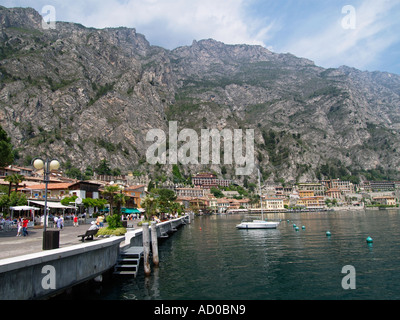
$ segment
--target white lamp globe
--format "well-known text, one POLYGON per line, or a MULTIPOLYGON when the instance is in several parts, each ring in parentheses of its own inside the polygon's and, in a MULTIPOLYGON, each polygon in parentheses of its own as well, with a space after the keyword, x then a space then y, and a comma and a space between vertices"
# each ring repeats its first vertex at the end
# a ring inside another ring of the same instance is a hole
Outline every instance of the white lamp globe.
POLYGON ((52 160, 50 163, 50 170, 58 170, 60 166, 60 163, 56 160, 52 160))
POLYGON ((37 160, 34 160, 33 164, 34 168, 35 168, 39 170, 40 170, 44 167, 44 163, 43 160, 39 159, 35 159, 37 160))

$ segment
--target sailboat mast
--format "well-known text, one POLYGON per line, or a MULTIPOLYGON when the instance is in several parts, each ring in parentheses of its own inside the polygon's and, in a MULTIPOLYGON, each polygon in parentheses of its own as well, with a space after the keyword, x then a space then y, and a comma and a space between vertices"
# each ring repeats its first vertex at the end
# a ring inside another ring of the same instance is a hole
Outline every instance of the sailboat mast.
POLYGON ((261 210, 262 216, 262 220, 264 220, 263 213, 262 195, 261 186, 260 171, 258 168, 258 178, 259 188, 260 200, 261 210))

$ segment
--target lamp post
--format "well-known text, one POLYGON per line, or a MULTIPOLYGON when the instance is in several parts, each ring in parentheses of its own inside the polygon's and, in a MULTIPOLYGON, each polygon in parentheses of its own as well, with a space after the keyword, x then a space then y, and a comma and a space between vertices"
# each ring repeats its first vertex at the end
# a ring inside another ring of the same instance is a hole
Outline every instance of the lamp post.
POLYGON ((39 170, 43 169, 44 171, 45 194, 45 204, 44 217, 43 246, 43 250, 47 250, 48 246, 46 234, 47 230, 47 195, 48 189, 49 175, 51 170, 58 170, 60 166, 60 164, 58 160, 52 160, 46 159, 45 161, 39 158, 35 158, 32 162, 33 165, 35 169, 39 170))

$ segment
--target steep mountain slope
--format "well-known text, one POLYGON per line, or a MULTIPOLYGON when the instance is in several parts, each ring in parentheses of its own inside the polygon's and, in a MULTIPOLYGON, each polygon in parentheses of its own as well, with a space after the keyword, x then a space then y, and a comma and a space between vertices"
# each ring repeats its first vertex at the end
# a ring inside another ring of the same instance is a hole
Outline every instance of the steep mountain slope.
MULTIPOLYGON (((56 157, 83 170, 88 166, 96 166, 103 157, 109 160, 113 167, 159 175, 171 173, 170 166, 151 166, 146 161, 146 151, 151 143, 145 141, 146 133, 151 129, 158 128, 168 133, 168 121, 178 121, 178 127, 194 129, 199 133, 201 128, 255 129, 255 160, 261 167, 265 179, 289 181, 301 181, 317 177, 350 175, 378 168, 381 174, 396 176, 399 168, 400 136, 400 79, 398 75, 376 72, 363 72, 348 67, 325 69, 317 66, 311 61, 288 54, 275 54, 260 46, 228 45, 212 40, 203 40, 171 51, 150 45, 145 38, 133 29, 122 28, 97 30, 76 24, 58 22, 55 30, 42 30, 41 16, 32 9, 7 9, 0 6, 0 124, 12 138, 13 145, 18 148, 22 163, 35 156, 56 157)), ((222 165, 182 165, 180 170, 186 174, 211 169, 235 179, 234 166, 222 165)))
POLYGON ((346 67, 335 69, 324 69, 316 66, 309 60, 297 58, 291 55, 274 54, 261 47, 239 46, 228 46, 212 40, 193 42, 191 47, 178 48, 171 53, 179 63, 178 77, 182 84, 178 104, 171 109, 170 118, 177 119, 191 127, 198 123, 204 126, 216 125, 220 129, 227 127, 254 128, 256 135, 258 160, 263 164, 263 168, 276 178, 280 177, 287 181, 298 179, 303 174, 309 178, 315 173, 320 177, 320 167, 328 165, 342 170, 341 176, 351 174, 347 167, 353 171, 374 169, 381 166, 393 173, 398 169, 399 131, 400 81, 399 76, 386 73, 369 73, 346 67))

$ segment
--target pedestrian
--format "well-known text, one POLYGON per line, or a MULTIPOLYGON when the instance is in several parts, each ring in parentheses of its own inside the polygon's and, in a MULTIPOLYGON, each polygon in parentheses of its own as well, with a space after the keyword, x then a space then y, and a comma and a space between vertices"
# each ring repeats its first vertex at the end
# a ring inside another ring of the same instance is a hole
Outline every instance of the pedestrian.
POLYGON ((22 235, 22 222, 20 217, 19 216, 17 223, 17 235, 16 235, 17 237, 22 235))
POLYGON ((102 228, 104 227, 104 216, 102 215, 101 214, 98 218, 97 223, 98 221, 98 225, 101 229, 102 228))
POLYGON ((78 216, 76 215, 74 215, 73 220, 73 225, 76 227, 78 227, 78 216))
POLYGON ((63 218, 61 215, 59 218, 58 216, 57 224, 57 228, 60 230, 64 229, 63 228, 63 218))
POLYGON ((22 223, 22 229, 23 235, 24 237, 28 235, 28 231, 27 231, 29 220, 27 218, 23 218, 22 223))

